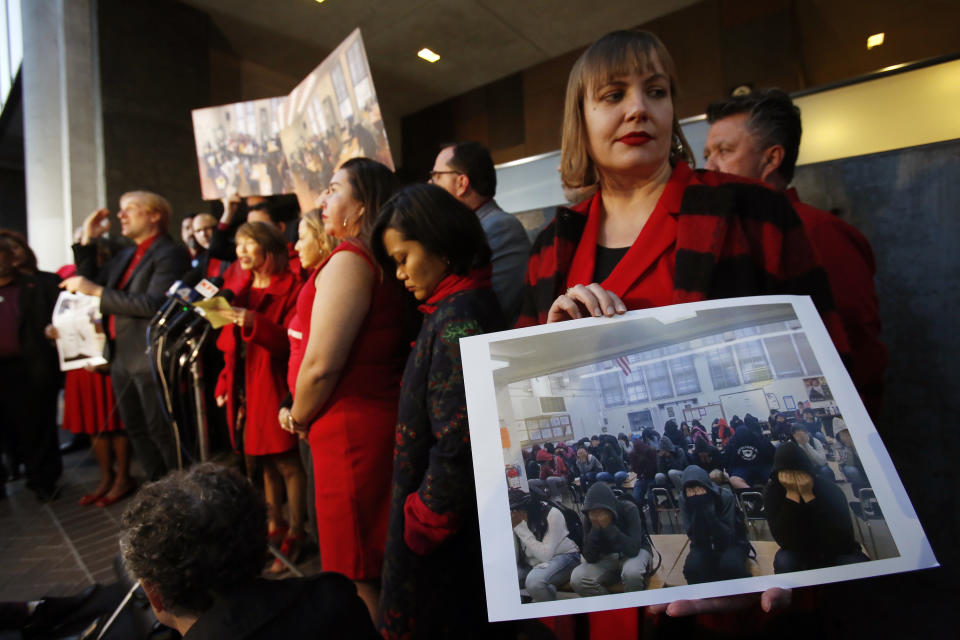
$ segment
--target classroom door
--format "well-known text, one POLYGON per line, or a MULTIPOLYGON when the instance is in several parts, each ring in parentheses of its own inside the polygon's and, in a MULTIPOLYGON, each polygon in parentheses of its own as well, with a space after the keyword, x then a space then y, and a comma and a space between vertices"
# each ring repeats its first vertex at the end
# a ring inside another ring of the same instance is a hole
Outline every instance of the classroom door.
POLYGON ((631 432, 639 432, 648 427, 653 427, 653 421, 650 409, 641 411, 628 413, 628 418, 630 426, 631 432))

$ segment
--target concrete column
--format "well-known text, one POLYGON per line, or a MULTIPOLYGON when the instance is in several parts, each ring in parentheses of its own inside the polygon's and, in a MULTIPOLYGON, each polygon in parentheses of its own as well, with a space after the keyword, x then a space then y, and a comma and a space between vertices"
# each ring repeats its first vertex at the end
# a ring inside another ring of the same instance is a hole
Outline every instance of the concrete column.
POLYGON ((97 42, 97 0, 21 0, 24 52, 22 72, 28 240, 38 257, 41 270, 54 270, 72 261, 71 247, 73 230, 91 210, 106 205, 97 42))

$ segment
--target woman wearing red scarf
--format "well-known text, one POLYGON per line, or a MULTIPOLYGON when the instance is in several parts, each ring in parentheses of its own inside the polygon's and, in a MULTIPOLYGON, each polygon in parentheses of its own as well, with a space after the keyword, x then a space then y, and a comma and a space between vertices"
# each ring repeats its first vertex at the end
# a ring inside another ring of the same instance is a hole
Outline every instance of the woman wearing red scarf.
POLYGON ((505 628, 487 626, 472 462, 459 338, 504 329, 501 311, 491 287, 490 251, 477 216, 443 189, 430 185, 412 185, 401 190, 382 208, 373 233, 373 250, 385 270, 395 270, 398 279, 419 302, 424 321, 404 370, 396 430, 392 498, 381 597, 381 628, 386 638, 494 637, 505 628))
MULTIPOLYGON (((652 33, 633 30, 609 33, 588 48, 572 68, 567 86, 562 142, 561 175, 564 186, 587 197, 572 209, 561 208, 533 245, 525 286, 525 295, 518 327, 589 316, 612 316, 626 311, 708 299, 771 294, 811 295, 841 354, 849 350, 823 272, 816 262, 799 220, 786 198, 755 182, 723 174, 692 170, 693 159, 677 119, 675 67, 666 48, 652 33)), ((638 637, 638 615, 632 610, 590 615, 590 636, 610 640, 638 637)), ((757 600, 745 597, 673 603, 667 610, 670 615, 723 611, 757 600)), ((718 623, 728 631, 748 633, 761 615, 718 623)), ((772 590, 762 597, 765 611, 789 599, 789 592, 772 590)), ((648 617, 643 622, 662 627, 664 620, 648 617)))

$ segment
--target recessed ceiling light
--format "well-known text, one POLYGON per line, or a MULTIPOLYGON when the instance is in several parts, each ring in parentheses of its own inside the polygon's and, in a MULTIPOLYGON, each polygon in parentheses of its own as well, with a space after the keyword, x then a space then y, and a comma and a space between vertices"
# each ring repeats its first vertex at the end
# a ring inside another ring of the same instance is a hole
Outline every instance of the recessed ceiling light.
POLYGON ((884 33, 883 32, 871 35, 867 38, 867 50, 871 49, 881 45, 884 43, 884 33))
POLYGON ((317 3, 322 3, 325 1, 323 0, 316 0, 317 3))
POLYGON ((440 56, 428 48, 422 48, 417 55, 421 58, 431 63, 433 63, 439 60, 440 56))

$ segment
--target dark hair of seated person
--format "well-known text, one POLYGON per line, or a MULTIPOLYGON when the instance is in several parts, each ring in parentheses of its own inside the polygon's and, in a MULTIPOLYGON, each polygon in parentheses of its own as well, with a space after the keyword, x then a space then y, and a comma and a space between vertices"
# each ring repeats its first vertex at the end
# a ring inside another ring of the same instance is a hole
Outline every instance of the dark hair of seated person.
POLYGON ((176 471, 140 490, 122 516, 120 542, 121 554, 128 570, 137 578, 151 583, 169 610, 175 613, 202 613, 211 607, 216 596, 257 578, 263 569, 267 536, 266 508, 262 500, 246 478, 237 471, 206 462, 186 471, 176 471))
POLYGON ((414 184, 402 188, 381 207, 371 237, 371 247, 377 259, 388 273, 392 273, 395 266, 391 257, 387 254, 383 241, 383 235, 387 229, 393 229, 400 232, 406 240, 419 242, 426 251, 448 262, 449 272, 458 275, 466 275, 473 269, 487 265, 490 261, 491 253, 482 227, 476 214, 441 187, 425 184, 414 184))
POLYGON ((528 516, 528 527, 538 541, 542 541, 548 527, 547 516, 551 507, 529 493, 517 488, 511 488, 508 493, 510 506, 510 510, 521 510, 526 512, 528 516))

